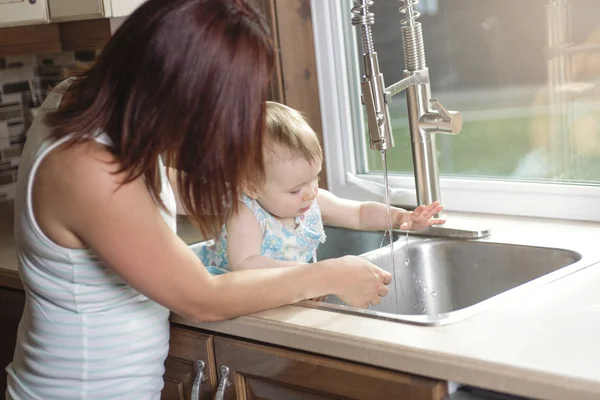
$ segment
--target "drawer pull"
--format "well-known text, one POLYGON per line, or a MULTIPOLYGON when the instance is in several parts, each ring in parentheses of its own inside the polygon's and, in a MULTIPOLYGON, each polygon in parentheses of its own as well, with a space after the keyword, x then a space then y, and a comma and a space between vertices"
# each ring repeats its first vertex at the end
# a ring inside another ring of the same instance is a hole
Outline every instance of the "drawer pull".
POLYGON ((204 373, 205 362, 199 359, 196 363, 197 369, 197 373, 193 383, 192 390, 191 400, 200 400, 200 387, 202 383, 206 380, 204 373))
POLYGON ((228 379, 230 371, 228 366, 224 365, 220 367, 221 376, 221 380, 220 382, 216 393, 215 400, 222 400, 224 399, 225 391, 227 387, 231 386, 231 381, 230 383, 228 379))

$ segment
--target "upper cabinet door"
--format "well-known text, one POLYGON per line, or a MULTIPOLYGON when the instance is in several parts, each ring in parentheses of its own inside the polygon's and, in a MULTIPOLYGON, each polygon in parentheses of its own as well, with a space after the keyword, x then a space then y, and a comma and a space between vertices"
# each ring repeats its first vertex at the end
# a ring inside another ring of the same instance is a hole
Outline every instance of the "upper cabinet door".
POLYGON ((138 6, 142 4, 146 0, 105 0, 106 2, 110 1, 112 6, 112 17, 122 17, 130 15, 138 6))
POLYGON ((48 21, 47 0, 0 0, 0 26, 6 26, 25 25, 46 22, 48 21))
POLYGON ((107 16, 104 6, 103 0, 48 0, 50 20, 52 22, 71 20, 77 20, 93 18, 101 18, 107 16))

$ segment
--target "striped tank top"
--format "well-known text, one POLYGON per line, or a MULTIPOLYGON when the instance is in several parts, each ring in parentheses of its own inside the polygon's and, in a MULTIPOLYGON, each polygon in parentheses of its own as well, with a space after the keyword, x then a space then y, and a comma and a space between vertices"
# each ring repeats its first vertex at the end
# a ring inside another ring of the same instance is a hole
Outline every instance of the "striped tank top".
MULTIPOLYGON (((39 114, 30 129, 20 162, 15 205, 15 233, 19 270, 26 294, 25 306, 18 330, 17 342, 13 361, 7 368, 7 399, 23 400, 112 399, 159 399, 163 384, 164 361, 168 352, 169 330, 169 311, 132 288, 109 268, 90 249, 72 249, 61 247, 49 239, 38 226, 32 208, 32 183, 38 167, 47 154, 66 140, 48 141, 49 130, 42 122, 44 113, 59 106, 61 95, 56 92, 51 92, 40 109, 39 114)), ((163 186, 161 197, 170 212, 161 211, 166 222, 175 230, 175 199, 161 163, 163 186)), ((101 133, 94 139, 109 146, 109 137, 101 133)))

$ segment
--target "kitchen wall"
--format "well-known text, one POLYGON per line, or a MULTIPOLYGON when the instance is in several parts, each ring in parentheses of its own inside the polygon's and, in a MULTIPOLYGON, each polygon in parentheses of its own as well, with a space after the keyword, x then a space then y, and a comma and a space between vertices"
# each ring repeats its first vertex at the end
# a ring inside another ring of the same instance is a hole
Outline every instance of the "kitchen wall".
POLYGON ((62 79, 64 69, 81 62, 86 63, 94 60, 96 56, 96 51, 80 51, 38 55, 23 55, 0 57, 0 202, 6 202, 14 199, 14 194, 18 162, 25 139, 26 132, 32 119, 32 110, 44 100, 49 90, 62 79))
POLYGON ((0 267, 16 268, 16 253, 14 248, 13 229, 13 200, 15 193, 17 170, 21 152, 25 141, 27 130, 33 118, 33 112, 36 106, 42 102, 51 88, 63 79, 63 70, 78 63, 87 63, 93 61, 97 55, 97 51, 72 51, 39 55, 35 54, 8 56, 0 57, 0 267))

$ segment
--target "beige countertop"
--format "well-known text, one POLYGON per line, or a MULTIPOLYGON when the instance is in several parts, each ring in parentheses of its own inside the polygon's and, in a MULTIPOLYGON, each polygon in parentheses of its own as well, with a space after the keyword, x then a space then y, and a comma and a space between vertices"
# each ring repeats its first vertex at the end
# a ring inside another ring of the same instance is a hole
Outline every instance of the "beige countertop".
MULTIPOLYGON (((450 325, 427 327, 380 320, 296 306, 288 306, 218 323, 193 323, 174 314, 171 319, 176 322, 209 330, 378 366, 529 397, 548 399, 600 399, 600 265, 589 267, 526 293, 519 294, 473 316, 450 325)), ((449 222, 483 223, 494 229, 490 239, 535 245, 575 249, 583 254, 600 254, 600 223, 593 223, 492 216, 451 214, 449 222)), ((17 268, 0 264, 6 274, 17 268)))
MULTIPOLYGON (((600 265, 589 267, 526 293, 521 293, 471 317, 450 325, 433 327, 412 325, 295 306, 289 306, 219 323, 196 324, 173 315, 173 321, 214 331, 383 367, 534 398, 583 400, 600 399, 600 265)), ((600 242, 600 224, 504 217, 453 215, 454 221, 486 223, 494 230, 489 240, 503 240, 516 243, 524 241, 534 245, 576 249, 583 254, 598 253, 600 242)))

